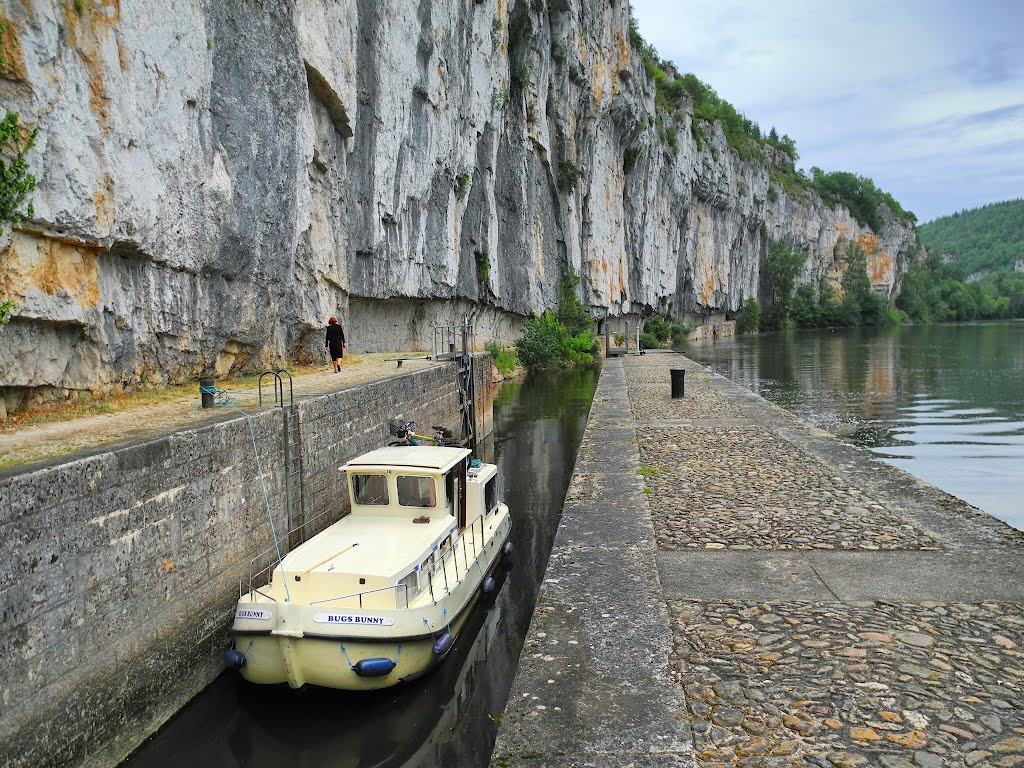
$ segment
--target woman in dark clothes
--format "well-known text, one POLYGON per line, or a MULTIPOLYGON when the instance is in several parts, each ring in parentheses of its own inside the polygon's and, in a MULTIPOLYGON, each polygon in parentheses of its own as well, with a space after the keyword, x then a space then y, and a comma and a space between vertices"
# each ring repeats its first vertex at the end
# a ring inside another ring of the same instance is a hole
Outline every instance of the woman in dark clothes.
POLYGON ((334 372, 340 372, 340 360, 343 358, 344 350, 346 346, 344 333, 342 328, 335 317, 330 317, 326 332, 326 337, 325 344, 332 362, 334 372))

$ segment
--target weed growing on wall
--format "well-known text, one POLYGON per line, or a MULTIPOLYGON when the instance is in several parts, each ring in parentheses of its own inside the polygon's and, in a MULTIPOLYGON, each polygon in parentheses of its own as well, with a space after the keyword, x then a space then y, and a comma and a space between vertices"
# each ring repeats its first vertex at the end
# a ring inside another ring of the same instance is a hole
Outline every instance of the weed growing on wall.
POLYGON ((456 177, 455 186, 455 192, 457 199, 461 200, 465 198, 472 186, 472 178, 469 172, 465 172, 456 177))
POLYGON ((504 375, 509 375, 513 373, 517 367, 518 361, 515 349, 509 349, 495 342, 488 342, 485 347, 491 355, 493 364, 504 375))

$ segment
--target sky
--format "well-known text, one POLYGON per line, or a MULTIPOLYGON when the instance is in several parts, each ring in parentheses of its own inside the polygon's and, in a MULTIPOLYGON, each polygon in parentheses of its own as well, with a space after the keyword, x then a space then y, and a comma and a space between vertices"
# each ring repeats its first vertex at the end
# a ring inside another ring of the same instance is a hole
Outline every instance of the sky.
POLYGON ((796 141, 800 168, 854 172, 870 178, 922 221, 989 203, 1024 197, 1024 0, 635 0, 631 4, 642 36, 683 72, 693 72, 766 132, 773 126, 796 141))

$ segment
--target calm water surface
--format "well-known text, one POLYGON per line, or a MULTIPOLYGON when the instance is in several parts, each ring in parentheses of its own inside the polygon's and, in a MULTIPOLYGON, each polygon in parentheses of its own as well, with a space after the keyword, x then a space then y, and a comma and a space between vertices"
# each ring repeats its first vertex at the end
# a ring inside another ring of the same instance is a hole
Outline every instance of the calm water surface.
POLYGON ((223 674, 122 765, 134 768, 242 768, 278 768, 285 766, 348 768, 471 768, 487 766, 548 557, 596 385, 597 370, 561 372, 505 384, 495 402, 494 436, 478 451, 485 459, 498 463, 502 494, 513 516, 514 566, 501 574, 501 586, 489 605, 476 610, 444 664, 432 673, 403 687, 364 693, 250 685, 235 673, 223 674))
POLYGON ((994 322, 877 329, 814 330, 743 337, 728 341, 692 344, 685 354, 814 423, 1002 519, 1024 531, 1024 322, 994 322))

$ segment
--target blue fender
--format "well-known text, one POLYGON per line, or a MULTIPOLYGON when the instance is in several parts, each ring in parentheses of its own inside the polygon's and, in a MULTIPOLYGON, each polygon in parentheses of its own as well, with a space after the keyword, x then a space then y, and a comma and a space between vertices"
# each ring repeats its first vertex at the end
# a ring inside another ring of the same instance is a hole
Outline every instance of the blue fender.
POLYGON ((232 648, 225 652, 224 658, 226 667, 230 669, 237 670, 241 669, 246 664, 246 658, 244 654, 236 649, 232 648))
POLYGON ((450 631, 447 631, 440 636, 434 644, 433 649, 434 653, 440 656, 445 654, 451 647, 454 641, 454 638, 450 631))
POLYGON ((382 657, 365 659, 355 662, 352 666, 353 671, 358 675, 362 677, 374 677, 385 676, 394 670, 396 663, 394 660, 382 657))

